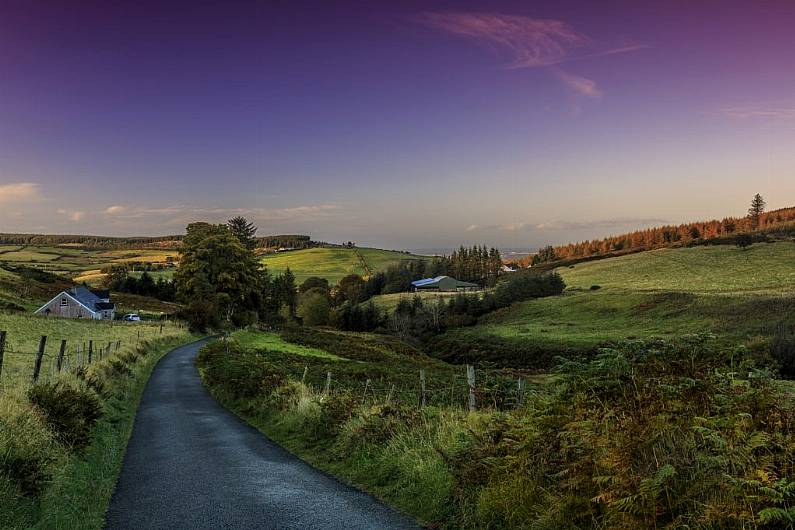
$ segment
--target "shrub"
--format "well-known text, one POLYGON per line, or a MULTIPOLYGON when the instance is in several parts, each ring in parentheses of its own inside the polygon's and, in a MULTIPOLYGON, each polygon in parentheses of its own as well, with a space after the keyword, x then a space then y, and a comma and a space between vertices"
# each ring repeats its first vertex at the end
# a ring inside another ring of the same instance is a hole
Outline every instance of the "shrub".
POLYGON ((37 495, 51 477, 54 463, 62 457, 62 451, 53 434, 47 427, 43 417, 29 404, 8 394, 2 394, 0 398, 0 482, 4 476, 11 485, 6 485, 7 489, 12 489, 15 484, 24 495, 37 495))
POLYGON ((205 382, 210 386, 218 386, 234 399, 251 398, 269 394, 285 382, 286 376, 282 368, 266 360, 264 356, 254 351, 248 351, 227 353, 224 342, 216 342, 204 348, 198 359, 198 365, 204 369, 205 382))
POLYGON ((97 395, 91 390, 69 380, 61 380, 54 382, 48 382, 36 384, 28 390, 27 394, 29 401, 42 412, 48 426, 56 435, 59 440, 66 445, 76 448, 84 447, 89 443, 91 429, 102 413, 102 405, 97 395))
POLYGON ((795 379, 795 329, 782 326, 778 330, 773 338, 771 346, 771 352, 775 360, 778 364, 780 374, 787 379, 795 379))

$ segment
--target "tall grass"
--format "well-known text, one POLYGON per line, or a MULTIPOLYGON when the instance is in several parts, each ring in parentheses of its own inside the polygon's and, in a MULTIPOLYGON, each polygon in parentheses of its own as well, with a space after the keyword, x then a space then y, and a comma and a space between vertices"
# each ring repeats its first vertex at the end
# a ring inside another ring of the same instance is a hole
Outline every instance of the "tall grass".
POLYGON ((8 381, 0 390, 0 528, 16 529, 29 528, 102 528, 104 513, 115 485, 139 400, 149 374, 158 359, 170 349, 189 340, 189 333, 180 332, 136 344, 131 342, 118 351, 88 366, 53 374, 33 386, 27 378, 8 381))
POLYGON ((321 387, 304 384, 270 364, 268 351, 234 351, 230 355, 211 345, 200 354, 200 368, 207 385, 222 403, 306 460, 386 500, 427 523, 443 528, 547 528, 551 529, 724 528, 765 529, 792 528, 795 515, 795 409, 791 400, 765 370, 758 370, 748 350, 726 351, 703 337, 685 337, 673 342, 641 340, 602 350, 594 360, 565 362, 547 386, 535 386, 523 407, 468 413, 459 407, 433 406, 421 409, 416 405, 363 399, 361 394, 342 387, 327 393, 321 387), (247 363, 255 356, 262 357, 263 377, 255 377, 246 387, 258 392, 241 394, 235 383, 234 362, 247 363))

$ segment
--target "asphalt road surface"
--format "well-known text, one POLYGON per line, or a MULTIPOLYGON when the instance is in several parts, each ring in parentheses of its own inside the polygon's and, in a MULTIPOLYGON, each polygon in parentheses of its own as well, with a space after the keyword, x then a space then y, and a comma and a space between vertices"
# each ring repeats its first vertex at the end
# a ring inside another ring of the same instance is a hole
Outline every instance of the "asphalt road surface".
POLYGON ((418 529, 416 523, 384 505, 372 497, 342 484, 298 459, 216 403, 203 386, 194 365, 196 354, 204 342, 199 342, 173 350, 158 363, 144 392, 118 482, 106 517, 106 528, 111 530, 136 529, 418 529))

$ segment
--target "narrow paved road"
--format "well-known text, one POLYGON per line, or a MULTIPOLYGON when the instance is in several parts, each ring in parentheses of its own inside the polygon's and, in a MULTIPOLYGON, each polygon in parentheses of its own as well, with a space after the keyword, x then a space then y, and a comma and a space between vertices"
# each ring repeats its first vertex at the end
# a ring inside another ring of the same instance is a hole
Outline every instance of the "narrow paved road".
POLYGON ((146 387, 138 413, 119 480, 107 514, 106 529, 132 529, 417 529, 416 524, 369 496, 346 486, 301 461, 218 405, 203 387, 193 362, 203 342, 185 346, 172 351, 160 361, 146 387))

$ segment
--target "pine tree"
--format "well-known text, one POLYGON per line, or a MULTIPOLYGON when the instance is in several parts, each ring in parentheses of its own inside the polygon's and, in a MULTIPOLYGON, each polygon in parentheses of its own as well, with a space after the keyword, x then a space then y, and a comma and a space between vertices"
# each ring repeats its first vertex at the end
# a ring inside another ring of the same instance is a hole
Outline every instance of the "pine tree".
POLYGON ((761 216, 764 212, 766 204, 762 196, 757 193, 752 200, 750 207, 748 211, 748 218, 751 224, 751 229, 758 229, 760 225, 761 216))
POLYGON ((252 250, 257 247, 256 233, 258 229, 255 225, 242 216, 238 216, 229 220, 227 223, 229 229, 240 241, 247 249, 252 250))

